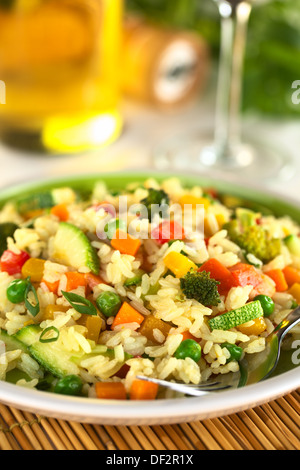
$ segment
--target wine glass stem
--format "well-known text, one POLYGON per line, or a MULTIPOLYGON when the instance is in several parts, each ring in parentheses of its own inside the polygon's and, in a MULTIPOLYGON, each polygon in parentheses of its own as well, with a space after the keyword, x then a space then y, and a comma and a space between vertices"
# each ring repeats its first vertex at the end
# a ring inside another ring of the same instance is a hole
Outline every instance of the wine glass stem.
MULTIPOLYGON (((217 96, 216 122, 215 139, 215 147, 218 153, 218 159, 225 163, 225 160, 234 160, 234 155, 233 148, 240 143, 240 112, 243 71, 248 23, 251 10, 251 5, 247 2, 242 2, 233 8, 227 1, 219 1, 219 10, 221 17, 221 52, 217 96)), ((227 161, 227 164, 234 163, 227 161)))

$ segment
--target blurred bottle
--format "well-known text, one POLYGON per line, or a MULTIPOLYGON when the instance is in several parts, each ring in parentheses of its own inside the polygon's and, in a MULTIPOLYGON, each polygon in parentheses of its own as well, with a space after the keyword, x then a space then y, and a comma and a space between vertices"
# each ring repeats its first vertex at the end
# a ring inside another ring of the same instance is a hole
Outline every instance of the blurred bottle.
POLYGON ((55 153, 68 153, 82 151, 108 144, 119 136, 122 126, 122 121, 118 107, 120 96, 119 74, 115 72, 119 68, 122 25, 122 8, 123 0, 0 0, 0 78, 6 85, 6 105, 0 105, 0 133, 3 141, 27 150, 37 149, 55 153))
POLYGON ((148 103, 157 107, 166 109, 182 105, 193 99, 203 88, 207 80, 210 68, 210 56, 207 44, 198 35, 188 32, 180 32, 161 28, 148 23, 138 17, 129 17, 125 20, 122 61, 122 85, 124 93, 137 100, 148 103))

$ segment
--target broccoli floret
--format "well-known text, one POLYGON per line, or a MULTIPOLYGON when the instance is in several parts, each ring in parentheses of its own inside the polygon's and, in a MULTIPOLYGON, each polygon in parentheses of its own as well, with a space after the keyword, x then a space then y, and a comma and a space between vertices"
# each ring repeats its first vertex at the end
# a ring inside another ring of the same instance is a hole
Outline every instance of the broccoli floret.
POLYGON ((281 250, 281 243, 280 239, 270 237, 267 231, 261 225, 253 225, 245 227, 239 223, 241 222, 235 219, 225 224, 223 228, 228 231, 228 237, 242 249, 249 253, 253 254, 253 255, 264 263, 267 263, 280 254, 281 250))
POLYGON ((218 290, 218 286, 220 282, 210 278, 210 273, 205 271, 199 272, 192 270, 180 279, 180 283, 181 289, 185 295, 189 299, 195 299, 200 303, 205 306, 217 306, 221 301, 220 296, 218 290))
POLYGON ((156 214, 161 212, 162 218, 166 217, 167 207, 170 201, 168 194, 163 190, 158 190, 150 188, 148 192, 148 196, 139 202, 147 207, 149 221, 156 214))

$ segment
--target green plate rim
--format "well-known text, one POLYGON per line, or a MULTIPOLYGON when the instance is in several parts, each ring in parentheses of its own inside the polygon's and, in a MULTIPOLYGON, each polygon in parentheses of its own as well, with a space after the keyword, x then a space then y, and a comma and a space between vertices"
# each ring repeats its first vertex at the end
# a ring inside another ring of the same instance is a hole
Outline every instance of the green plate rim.
POLYGON ((197 184, 204 187, 214 187, 222 193, 237 197, 241 197, 257 204, 261 204, 272 211, 277 216, 282 216, 287 215, 300 224, 300 202, 265 188, 249 184, 239 184, 233 179, 222 177, 222 180, 216 177, 208 175, 185 173, 178 173, 174 171, 166 172, 161 172, 153 170, 137 171, 129 170, 127 171, 66 176, 53 178, 45 178, 24 183, 13 185, 0 189, 0 209, 7 202, 12 201, 20 195, 31 195, 38 191, 42 191, 65 186, 70 186, 75 189, 81 191, 90 190, 93 185, 98 181, 105 181, 109 189, 122 189, 126 185, 132 182, 142 182, 149 178, 154 178, 160 181, 172 177, 178 177, 183 183, 189 187, 197 184))

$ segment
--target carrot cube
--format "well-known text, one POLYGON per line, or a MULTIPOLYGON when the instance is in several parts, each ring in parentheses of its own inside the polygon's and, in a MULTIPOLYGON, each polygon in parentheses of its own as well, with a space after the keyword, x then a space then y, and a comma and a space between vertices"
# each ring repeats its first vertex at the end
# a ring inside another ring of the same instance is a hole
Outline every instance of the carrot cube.
POLYGON ((129 304, 126 302, 124 302, 121 308, 117 314, 115 318, 111 327, 113 329, 117 326, 123 324, 133 323, 137 323, 140 325, 144 320, 144 316, 142 315, 129 304))
POLYGON ((127 399, 127 396, 125 387, 123 383, 119 382, 97 382, 95 385, 96 394, 97 398, 102 399, 125 400, 127 399))
POLYGON ((156 397, 158 392, 158 385, 154 383, 141 380, 134 380, 131 387, 130 392, 130 399, 133 400, 155 400, 156 397))

